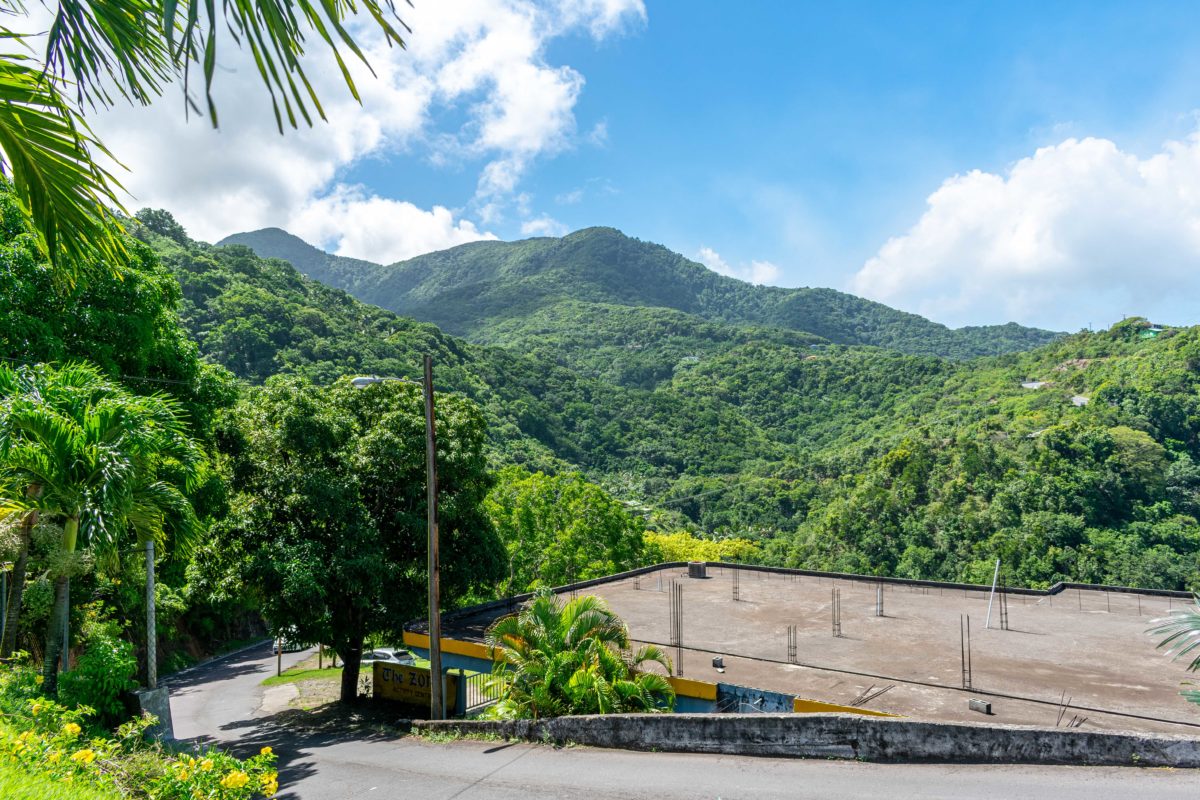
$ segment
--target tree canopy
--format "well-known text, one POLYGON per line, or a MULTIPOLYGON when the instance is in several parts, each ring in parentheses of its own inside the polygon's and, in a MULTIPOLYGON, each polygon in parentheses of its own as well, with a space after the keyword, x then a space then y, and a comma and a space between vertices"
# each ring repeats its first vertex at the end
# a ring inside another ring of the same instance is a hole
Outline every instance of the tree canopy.
MULTIPOLYGON (((274 630, 304 641, 329 643, 344 661, 341 700, 351 702, 357 695, 358 670, 365 639, 375 633, 399 639, 404 623, 426 612, 426 536, 425 432, 421 388, 398 382, 381 383, 359 390, 343 379, 330 387, 316 387, 294 379, 276 379, 242 399, 227 441, 236 493, 232 514, 218 533, 225 546, 245 554, 244 575, 274 630)), ((491 483, 484 456, 485 427, 477 406, 459 396, 437 394, 439 523, 443 590, 450 604, 488 591, 501 574, 504 552, 481 505, 491 483)))

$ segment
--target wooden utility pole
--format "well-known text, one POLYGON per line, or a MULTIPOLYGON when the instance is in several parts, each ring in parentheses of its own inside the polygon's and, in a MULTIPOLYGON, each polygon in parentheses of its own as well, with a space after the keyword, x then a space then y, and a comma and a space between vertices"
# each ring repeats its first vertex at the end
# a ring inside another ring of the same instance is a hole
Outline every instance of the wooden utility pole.
POLYGON ((154 543, 153 539, 149 538, 146 543, 145 555, 146 563, 146 609, 147 677, 147 689, 157 689, 157 667, 156 662, 157 656, 155 594, 155 566, 154 543))
POLYGON ((441 630, 439 600, 440 602, 437 502, 436 440, 432 367, 431 355, 424 355, 424 390, 427 452, 427 523, 428 614, 431 697, 430 719, 440 720, 445 717, 444 711, 440 638, 441 630))

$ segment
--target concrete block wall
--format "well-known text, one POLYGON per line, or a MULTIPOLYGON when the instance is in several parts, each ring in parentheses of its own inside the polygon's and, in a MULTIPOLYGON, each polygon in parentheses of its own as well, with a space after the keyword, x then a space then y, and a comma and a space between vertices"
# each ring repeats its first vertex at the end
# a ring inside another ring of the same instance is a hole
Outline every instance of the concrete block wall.
POLYGON ((834 714, 632 714, 624 715, 564 717, 533 721, 415 721, 417 729, 575 744, 609 748, 780 757, 831 757, 877 761, 1118 765, 1200 768, 1200 738, 1009 726, 936 723, 834 714))

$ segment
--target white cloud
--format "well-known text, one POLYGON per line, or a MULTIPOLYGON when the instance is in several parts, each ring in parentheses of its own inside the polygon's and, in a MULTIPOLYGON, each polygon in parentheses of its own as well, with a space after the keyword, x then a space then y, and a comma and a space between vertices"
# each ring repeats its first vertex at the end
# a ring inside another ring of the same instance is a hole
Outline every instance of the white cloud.
POLYGON ((753 260, 747 264, 736 266, 731 265, 716 251, 706 246, 702 246, 697 253, 697 260, 704 264, 717 273, 755 284, 773 284, 778 280, 780 273, 779 267, 769 261, 761 260, 753 260))
POLYGON ((646 22, 646 10, 642 0, 559 0, 558 5, 563 17, 570 25, 582 24, 587 26, 594 38, 601 39, 612 33, 621 31, 630 25, 646 22))
POLYGON ((1147 315, 1165 322, 1196 322, 1194 300, 1200 287, 1200 140, 1200 133, 1182 141, 1167 142, 1158 153, 1145 158, 1120 150, 1111 140, 1091 138, 1066 140, 1014 163, 1003 175, 974 171, 948 179, 928 199, 926 212, 906 234, 890 239, 859 271, 850 284, 854 292, 956 325, 1014 321, 1065 330, 1110 323, 1128 314, 1147 315))
POLYGON ((580 203, 583 199, 585 194, 583 188, 578 188, 562 193, 555 197, 555 202, 560 205, 574 205, 580 203))
POLYGON ((447 208, 439 206, 424 210, 411 203, 381 198, 353 188, 341 187, 331 194, 314 199, 292 218, 293 229, 305 231, 315 241, 336 243, 335 254, 385 263, 391 263, 425 253, 481 239, 496 239, 494 234, 479 231, 472 222, 459 219, 447 208))
POLYGON ((587 139, 588 143, 596 147, 605 147, 608 143, 609 136, 608 129, 608 121, 605 119, 596 123, 588 134, 587 139))
POLYGON ((565 235, 569 230, 568 226, 546 215, 537 218, 528 220, 522 224, 521 231, 523 235, 540 237, 549 236, 555 237, 565 235))
POLYGON ((348 95, 325 49, 313 42, 310 74, 330 121, 279 136, 252 59, 225 42, 218 61, 216 91, 222 129, 214 132, 203 118, 186 119, 177 89, 148 108, 121 107, 93 116, 95 129, 130 171, 119 176, 134 198, 130 207, 155 206, 170 209, 196 238, 213 240, 232 232, 275 224, 332 245, 337 251, 385 261, 419 246, 437 247, 492 235, 482 228, 515 213, 520 218, 536 216, 519 197, 519 184, 534 162, 572 147, 578 136, 574 112, 585 78, 570 66, 547 63, 546 47, 556 37, 581 29, 600 39, 646 17, 642 0, 588 0, 579 4, 547 0, 448 0, 399 7, 412 32, 405 49, 389 48, 365 25, 356 25, 377 78, 361 65, 351 64, 363 101, 361 107, 348 95), (461 208, 419 208, 389 194, 385 187, 348 185, 341 176, 365 159, 400 155, 479 171, 476 195, 457 199, 461 208))

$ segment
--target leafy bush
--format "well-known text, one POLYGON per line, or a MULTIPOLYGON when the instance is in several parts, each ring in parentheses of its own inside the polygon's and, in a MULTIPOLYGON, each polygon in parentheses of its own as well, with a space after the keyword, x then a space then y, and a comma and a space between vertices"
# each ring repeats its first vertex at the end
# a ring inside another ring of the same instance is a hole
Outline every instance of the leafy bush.
POLYGON ((120 637, 120 625, 114 621, 101 619, 102 608, 90 607, 87 611, 83 631, 83 653, 78 659, 74 670, 63 674, 60 680, 60 697, 67 706, 86 706, 94 710, 100 722, 106 725, 115 725, 128 715, 121 695, 135 688, 137 684, 134 680, 137 668, 132 645, 120 637))

